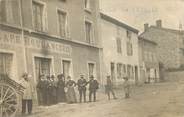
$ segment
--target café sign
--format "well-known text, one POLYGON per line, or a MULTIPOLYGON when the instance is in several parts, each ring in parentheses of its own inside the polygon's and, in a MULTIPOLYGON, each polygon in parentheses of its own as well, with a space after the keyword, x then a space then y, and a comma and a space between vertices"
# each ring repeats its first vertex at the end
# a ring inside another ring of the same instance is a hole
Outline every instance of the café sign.
POLYGON ((28 36, 24 36, 24 41, 22 41, 22 37, 21 34, 17 34, 9 32, 7 32, 0 30, 0 47, 6 48, 10 48, 15 45, 24 46, 24 47, 38 49, 47 51, 61 53, 59 54, 71 55, 72 49, 70 45, 64 44, 57 42, 52 41, 44 39, 41 39, 33 37, 28 36), (24 45, 25 43, 25 47, 24 45))
POLYGON ((21 45, 21 35, 16 34, 8 32, 2 31, 0 29, 0 43, 3 44, 9 44, 7 45, 11 44, 16 45, 14 44, 18 45, 21 45))
POLYGON ((70 45, 68 45, 52 41, 41 39, 36 38, 32 37, 30 37, 26 36, 25 39, 25 43, 26 47, 32 48, 45 50, 53 52, 61 53, 62 54, 71 55, 72 50, 70 45))

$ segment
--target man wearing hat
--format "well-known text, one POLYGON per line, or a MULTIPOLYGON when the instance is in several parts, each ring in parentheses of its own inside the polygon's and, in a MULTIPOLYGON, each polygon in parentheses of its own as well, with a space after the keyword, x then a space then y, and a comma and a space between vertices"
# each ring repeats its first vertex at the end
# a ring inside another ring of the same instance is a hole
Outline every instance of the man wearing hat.
POLYGON ((110 99, 110 93, 112 93, 114 99, 117 99, 113 90, 113 84, 110 78, 110 75, 107 76, 107 77, 105 89, 108 96, 109 101, 110 99))
POLYGON ((80 104, 82 101, 82 95, 84 98, 84 102, 86 102, 86 88, 87 82, 85 78, 84 80, 84 75, 80 75, 80 78, 77 83, 78 87, 78 89, 80 97, 80 104))
POLYGON ((22 102, 22 114, 24 115, 26 112, 26 107, 28 111, 28 114, 31 114, 32 112, 32 105, 33 101, 32 103, 33 93, 34 90, 33 89, 32 83, 31 85, 30 78, 33 76, 26 74, 28 73, 24 73, 22 76, 23 79, 21 80, 20 84, 25 88, 23 93, 22 102))
POLYGON ((94 80, 94 76, 92 76, 94 75, 90 76, 90 81, 88 82, 89 84, 89 102, 91 102, 91 98, 93 94, 93 100, 95 103, 96 99, 96 92, 99 87, 99 84, 97 80, 94 80))

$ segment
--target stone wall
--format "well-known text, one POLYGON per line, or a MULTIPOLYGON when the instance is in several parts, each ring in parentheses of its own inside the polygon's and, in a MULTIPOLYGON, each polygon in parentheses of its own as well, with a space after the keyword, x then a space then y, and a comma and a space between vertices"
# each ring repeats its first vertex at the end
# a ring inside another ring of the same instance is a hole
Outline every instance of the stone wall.
POLYGON ((184 70, 180 71, 176 71, 170 72, 165 72, 165 80, 168 81, 179 81, 184 79, 183 75, 184 77, 184 70))

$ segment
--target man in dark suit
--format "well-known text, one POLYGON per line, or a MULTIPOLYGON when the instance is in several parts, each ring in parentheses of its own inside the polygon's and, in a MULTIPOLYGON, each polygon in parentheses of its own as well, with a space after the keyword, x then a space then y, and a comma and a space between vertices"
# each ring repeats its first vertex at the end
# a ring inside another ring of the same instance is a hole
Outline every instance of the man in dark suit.
POLYGON ((84 75, 80 75, 80 78, 77 83, 78 87, 78 89, 80 97, 80 104, 82 101, 82 95, 84 98, 84 102, 86 102, 86 88, 87 82, 85 78, 84 80, 84 75))
POLYGON ((99 84, 97 80, 94 80, 94 76, 90 76, 90 81, 88 82, 89 84, 89 102, 91 102, 91 98, 93 94, 93 100, 95 103, 96 99, 96 92, 99 87, 99 84))

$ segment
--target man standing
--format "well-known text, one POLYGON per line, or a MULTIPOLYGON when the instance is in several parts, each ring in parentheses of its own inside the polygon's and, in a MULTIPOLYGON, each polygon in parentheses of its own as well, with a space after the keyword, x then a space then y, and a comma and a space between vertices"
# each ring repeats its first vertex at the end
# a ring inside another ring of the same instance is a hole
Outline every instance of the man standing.
POLYGON ((77 83, 80 97, 80 104, 82 101, 82 95, 84 98, 84 102, 86 102, 86 88, 87 82, 85 78, 84 80, 84 75, 81 75, 80 78, 77 83))
POLYGON ((37 85, 37 92, 39 100, 39 105, 45 105, 46 103, 46 93, 47 89, 46 80, 44 76, 45 75, 40 75, 40 78, 37 85))
POLYGON ((106 92, 108 96, 109 101, 110 99, 110 93, 112 93, 114 99, 117 99, 113 90, 113 84, 110 78, 110 75, 107 76, 106 87, 105 85, 106 92))
POLYGON ((28 110, 28 114, 31 114, 32 112, 32 105, 33 101, 32 103, 33 93, 33 87, 30 81, 31 75, 29 75, 26 73, 25 73, 22 75, 23 79, 21 81, 21 85, 25 88, 23 93, 22 102, 22 114, 24 115, 26 112, 26 106, 28 110))
POLYGON ((93 100, 95 103, 96 99, 96 92, 99 87, 99 83, 96 81, 98 80, 94 80, 94 76, 90 76, 90 81, 88 82, 89 84, 89 102, 91 102, 91 98, 93 94, 93 100))
POLYGON ((123 86, 125 94, 125 98, 129 98, 130 96, 130 83, 127 76, 126 77, 125 75, 124 80, 123 86))

